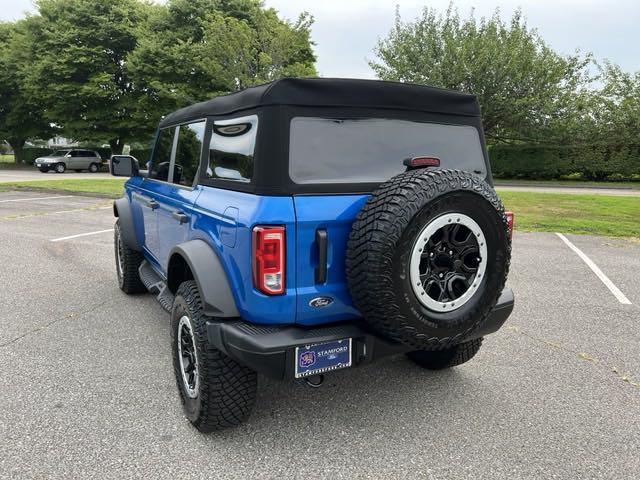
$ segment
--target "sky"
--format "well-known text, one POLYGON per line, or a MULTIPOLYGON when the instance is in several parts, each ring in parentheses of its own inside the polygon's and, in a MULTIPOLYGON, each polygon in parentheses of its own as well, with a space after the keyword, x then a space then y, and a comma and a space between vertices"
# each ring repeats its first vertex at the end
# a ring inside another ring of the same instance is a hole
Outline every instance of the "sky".
MULTIPOLYGON (((520 7, 530 26, 536 28, 548 44, 561 53, 570 54, 579 49, 583 52, 592 52, 597 60, 609 59, 628 71, 640 71, 640 0, 505 0, 485 1, 457 0, 453 3, 464 17, 474 8, 477 17, 490 16, 497 7, 505 18, 509 18, 515 9, 520 7)), ((266 5, 279 11, 281 16, 295 20, 302 11, 310 12, 315 18, 312 35, 318 60, 317 67, 320 75, 331 77, 375 78, 367 62, 375 58, 373 50, 377 40, 385 36, 392 26, 397 4, 403 20, 414 20, 426 5, 445 12, 450 0, 265 0, 266 5)), ((14 20, 35 9, 30 0, 0 0, 0 20, 14 20)))

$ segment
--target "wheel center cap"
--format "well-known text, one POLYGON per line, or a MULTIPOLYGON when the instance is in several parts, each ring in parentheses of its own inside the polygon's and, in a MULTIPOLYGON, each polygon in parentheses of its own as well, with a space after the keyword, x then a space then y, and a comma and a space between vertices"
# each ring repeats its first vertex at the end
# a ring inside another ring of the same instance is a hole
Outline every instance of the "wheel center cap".
POLYGON ((449 255, 444 253, 440 253, 434 257, 433 263, 434 267, 441 269, 449 269, 453 268, 454 264, 454 259, 449 255))

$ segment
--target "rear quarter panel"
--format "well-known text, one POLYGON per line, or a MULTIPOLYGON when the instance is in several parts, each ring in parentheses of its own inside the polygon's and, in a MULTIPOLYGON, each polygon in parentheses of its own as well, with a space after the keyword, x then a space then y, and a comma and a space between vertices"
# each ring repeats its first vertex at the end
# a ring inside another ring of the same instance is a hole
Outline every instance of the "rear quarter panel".
POLYGON ((230 284, 239 313, 244 320, 262 324, 290 324, 296 321, 296 273, 295 214, 292 196, 260 196, 252 194, 210 187, 204 187, 193 209, 190 239, 201 239, 209 244, 220 258, 230 284), (252 269, 252 228, 257 225, 283 225, 286 229, 286 295, 267 296, 253 288, 252 269))

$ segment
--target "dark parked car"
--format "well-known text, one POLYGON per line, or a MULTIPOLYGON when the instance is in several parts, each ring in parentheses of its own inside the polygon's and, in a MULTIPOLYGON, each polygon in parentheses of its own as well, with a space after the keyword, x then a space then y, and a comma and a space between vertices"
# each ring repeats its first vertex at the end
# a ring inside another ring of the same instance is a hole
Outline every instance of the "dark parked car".
POLYGON ((514 295, 505 285, 510 259, 513 217, 505 211, 494 189, 483 137, 479 108, 475 96, 422 86, 380 81, 337 79, 284 79, 177 110, 160 123, 153 153, 144 171, 132 156, 113 156, 110 162, 111 174, 131 177, 125 184, 125 196, 114 203, 116 273, 121 290, 129 294, 151 290, 169 313, 175 378, 187 417, 202 432, 236 425, 248 417, 256 401, 257 373, 280 379, 302 379, 318 387, 326 374, 338 369, 356 367, 388 355, 406 353, 411 360, 427 369, 449 368, 470 360, 480 348, 483 337, 500 329, 513 309, 514 295))

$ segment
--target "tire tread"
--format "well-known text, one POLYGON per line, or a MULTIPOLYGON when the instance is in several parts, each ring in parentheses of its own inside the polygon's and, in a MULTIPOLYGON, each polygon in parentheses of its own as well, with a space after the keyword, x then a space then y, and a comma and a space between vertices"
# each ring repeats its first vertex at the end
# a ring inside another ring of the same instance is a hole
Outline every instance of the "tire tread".
MULTIPOLYGON (((195 418, 189 419, 199 431, 207 433, 239 425, 249 417, 255 404, 257 393, 257 374, 247 367, 242 365, 219 350, 208 341, 206 324, 208 317, 202 313, 202 303, 196 282, 192 280, 181 283, 176 293, 176 299, 183 298, 191 316, 190 317, 198 345, 200 385, 200 407, 195 418)), ((183 390, 180 367, 177 358, 177 347, 172 346, 174 358, 174 368, 177 385, 183 403, 188 400, 183 390)), ((172 335, 176 335, 175 329, 172 321, 172 335)))
POLYGON ((455 367, 465 363, 472 359, 478 352, 484 339, 481 337, 453 346, 448 349, 439 351, 416 351, 407 353, 407 356, 416 364, 424 368, 432 370, 440 370, 455 367))
MULTIPOLYGON (((128 294, 143 293, 148 291, 140 278, 139 272, 139 268, 144 260, 142 253, 123 245, 123 264, 122 278, 118 278, 121 290, 128 294)), ((117 244, 120 233, 120 225, 118 220, 115 225, 114 232, 114 246, 116 250, 116 269, 118 268, 117 263, 117 244)))

